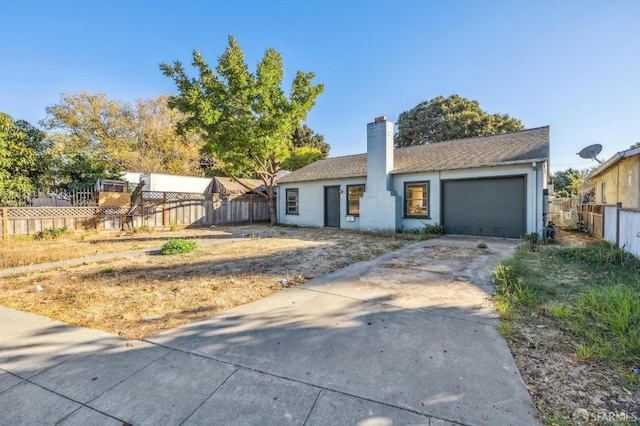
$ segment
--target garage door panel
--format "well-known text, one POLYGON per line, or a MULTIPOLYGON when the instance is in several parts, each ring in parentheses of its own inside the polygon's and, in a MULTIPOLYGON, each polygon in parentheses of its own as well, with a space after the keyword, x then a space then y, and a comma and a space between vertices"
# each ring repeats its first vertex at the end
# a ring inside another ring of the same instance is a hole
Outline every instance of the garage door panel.
POLYGON ((519 238, 525 234, 525 176, 517 176, 505 178, 454 180, 443 182, 443 223, 446 233, 454 234, 519 238))

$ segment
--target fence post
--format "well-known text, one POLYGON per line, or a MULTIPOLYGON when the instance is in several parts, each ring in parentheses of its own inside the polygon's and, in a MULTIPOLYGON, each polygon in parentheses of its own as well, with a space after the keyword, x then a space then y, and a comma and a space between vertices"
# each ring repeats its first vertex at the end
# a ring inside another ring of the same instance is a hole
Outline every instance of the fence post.
POLYGON ((166 192, 163 192, 162 211, 162 223, 163 227, 166 227, 167 225, 167 197, 166 192))
POLYGON ((249 206, 248 210, 249 222, 251 225, 253 222, 253 194, 249 194, 249 206))
MULTIPOLYGON (((142 227, 144 227, 146 222, 145 217, 145 204, 144 191, 141 191, 140 200, 141 216, 141 220, 143 222, 139 225, 142 227)), ((135 223, 134 226, 135 228, 135 223)))
POLYGON ((212 197, 212 219, 213 225, 217 225, 217 220, 216 222, 217 217, 216 210, 217 197, 212 197))
POLYGON ((9 238, 8 237, 8 212, 6 207, 2 208, 2 233, 3 239, 9 238))
POLYGON ((98 206, 95 211, 95 215, 94 219, 95 229, 98 234, 100 231, 100 210, 98 206))

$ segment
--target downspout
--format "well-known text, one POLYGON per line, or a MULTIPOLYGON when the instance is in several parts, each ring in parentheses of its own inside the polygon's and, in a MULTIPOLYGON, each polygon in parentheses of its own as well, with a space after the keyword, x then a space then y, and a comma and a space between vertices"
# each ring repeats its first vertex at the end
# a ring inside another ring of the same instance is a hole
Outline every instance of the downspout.
POLYGON ((538 222, 537 224, 538 216, 538 208, 537 177, 537 163, 532 161, 533 175, 533 183, 534 187, 533 196, 533 223, 535 232, 539 232, 538 239, 541 239, 543 233, 538 231, 538 222))
POLYGON ((617 166, 617 173, 616 192, 616 204, 619 203, 620 203, 619 195, 620 187, 620 172, 619 167, 620 169, 620 163, 618 163, 617 166))

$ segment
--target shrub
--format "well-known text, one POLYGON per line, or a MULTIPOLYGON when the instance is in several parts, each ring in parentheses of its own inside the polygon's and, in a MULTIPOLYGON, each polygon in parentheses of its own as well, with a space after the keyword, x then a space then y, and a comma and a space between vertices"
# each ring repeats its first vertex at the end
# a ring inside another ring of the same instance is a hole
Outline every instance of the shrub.
POLYGON ((64 227, 46 229, 42 231, 37 234, 37 239, 46 240, 51 240, 59 238, 59 237, 68 233, 68 229, 65 225, 64 227))
POLYGON ((172 239, 163 245, 160 251, 161 255, 167 255, 183 253, 187 253, 192 251, 196 249, 197 245, 195 242, 187 240, 181 239, 172 239))
POLYGON ((133 232, 136 233, 149 232, 150 230, 150 228, 146 225, 142 225, 142 226, 133 228, 133 232))
MULTIPOLYGON (((412 234, 431 236, 436 235, 440 235, 444 234, 444 228, 442 225, 436 224, 435 225, 427 224, 423 222, 424 226, 421 228, 417 228, 411 229, 405 232, 412 234)), ((427 237, 422 239, 428 239, 427 237)), ((401 227, 401 232, 403 232, 402 229, 401 227)))
POLYGON ((422 232, 423 234, 432 235, 439 235, 444 234, 444 227, 441 225, 437 224, 433 225, 425 224, 424 229, 423 227, 422 232))
POLYGON ((482 242, 481 242, 477 244, 477 248, 480 249, 487 249, 487 247, 486 243, 482 242))

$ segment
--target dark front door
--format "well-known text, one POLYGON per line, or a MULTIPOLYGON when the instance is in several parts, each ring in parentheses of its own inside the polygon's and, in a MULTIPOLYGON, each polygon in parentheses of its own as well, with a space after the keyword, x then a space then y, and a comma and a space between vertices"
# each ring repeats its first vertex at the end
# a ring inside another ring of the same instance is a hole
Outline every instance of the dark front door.
POLYGON ((340 186, 328 186, 324 188, 324 200, 325 222, 325 227, 340 227, 340 186))
POLYGON ((518 238, 523 236, 525 232, 525 204, 526 187, 525 176, 512 176, 514 177, 459 180, 443 181, 442 201, 443 211, 443 222, 445 233, 469 235, 518 238))

